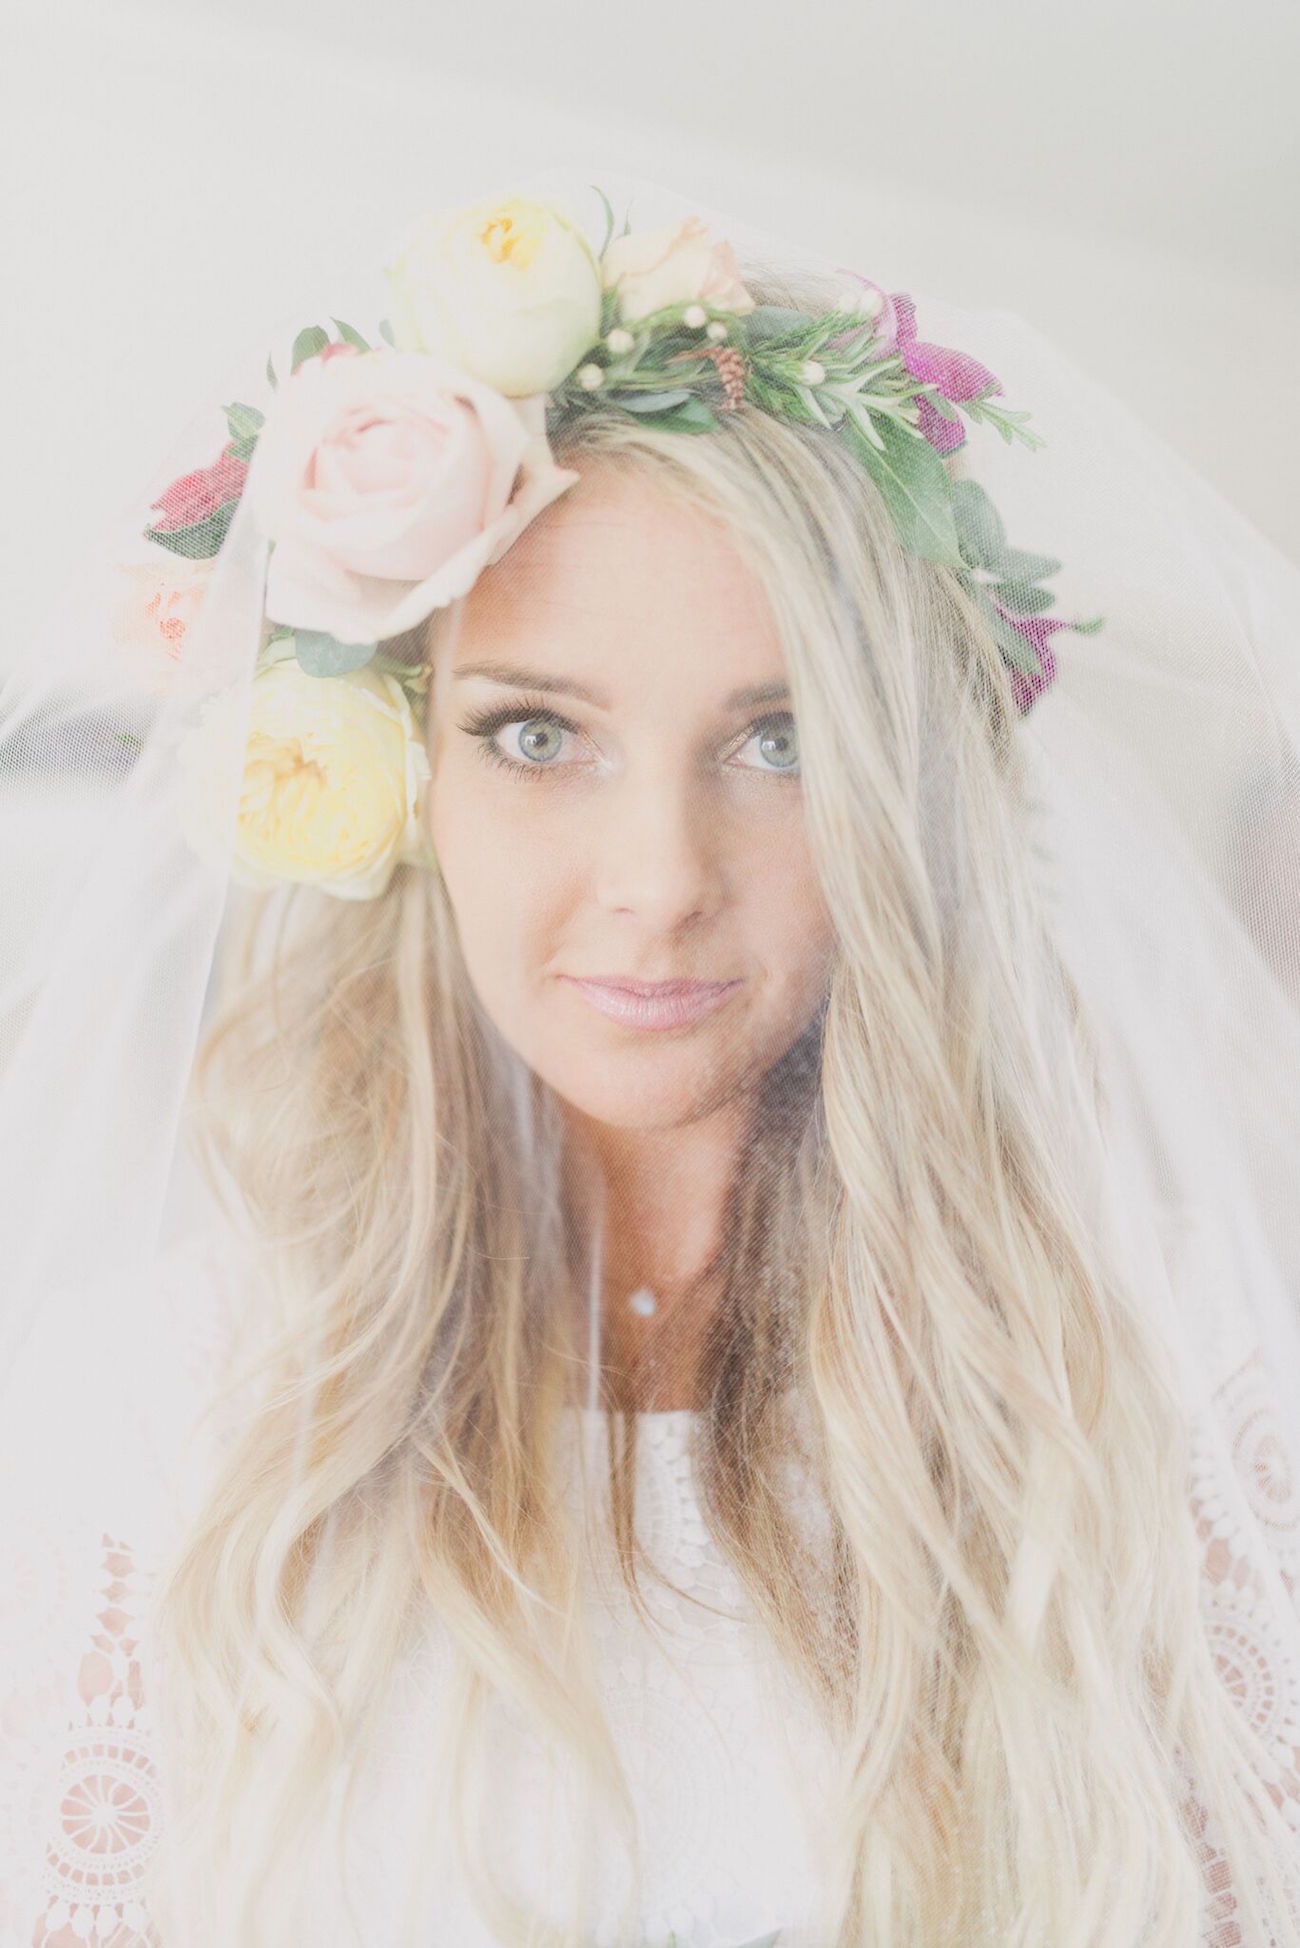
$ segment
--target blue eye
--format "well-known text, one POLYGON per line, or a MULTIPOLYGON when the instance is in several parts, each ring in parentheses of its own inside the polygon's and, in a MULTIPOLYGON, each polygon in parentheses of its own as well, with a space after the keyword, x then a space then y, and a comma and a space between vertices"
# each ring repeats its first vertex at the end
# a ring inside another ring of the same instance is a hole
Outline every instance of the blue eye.
POLYGON ((549 707, 523 708, 516 703, 470 715, 460 727, 479 741, 479 749, 485 760, 518 774, 533 776, 553 766, 560 733, 576 733, 577 727, 549 707), (520 748, 528 754, 522 759, 508 756, 495 741, 497 732, 511 725, 521 725, 520 748))
MULTIPOLYGON (((470 713, 459 727, 477 740, 484 760, 522 777, 536 777, 548 771, 558 772, 566 768, 558 759, 564 734, 579 735, 579 727, 546 704, 518 698, 506 704, 470 713), (515 746, 522 756, 508 755, 495 740, 502 729, 520 726, 515 746)), ((770 761, 759 765, 742 764, 739 768, 766 771, 770 776, 798 776, 798 739, 793 713, 785 711, 754 720, 738 749, 743 751, 756 741, 770 761)))
POLYGON ((789 775, 798 772, 798 744, 797 729, 792 712, 783 712, 758 721, 752 726, 745 744, 756 741, 767 748, 768 753, 775 761, 769 766, 755 767, 789 775))

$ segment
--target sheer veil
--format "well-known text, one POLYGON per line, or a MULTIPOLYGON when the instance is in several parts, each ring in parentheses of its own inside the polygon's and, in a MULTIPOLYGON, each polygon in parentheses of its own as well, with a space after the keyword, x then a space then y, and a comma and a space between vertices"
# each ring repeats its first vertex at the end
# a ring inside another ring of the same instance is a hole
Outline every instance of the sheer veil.
MULTIPOLYGON (((239 1222, 195 1163, 190 1088, 198 1049, 234 978, 248 892, 238 869, 244 733, 255 717, 254 676, 285 651, 287 624, 338 650, 347 632, 277 599, 268 551, 272 425, 288 388, 314 357, 322 383, 362 364, 362 347, 410 359, 381 266, 350 274, 248 348, 120 514, 31 645, 22 646, 0 697, 0 829, 9 909, 0 925, 0 1926, 5 1941, 140 1921, 131 1883, 149 1850, 162 1784, 140 1755, 132 1696, 139 1578, 162 1560, 218 1459, 210 1432, 191 1437, 220 1365, 235 1291, 259 1289, 256 1228, 239 1222), (57 1809, 98 1780, 138 1798, 141 1830, 106 1873, 57 1809), (186 765, 187 740, 220 706, 235 738, 186 765), (117 1676, 87 1699, 85 1655, 117 1676)), ((912 376, 945 384, 953 421, 976 400, 954 475, 977 485, 1000 527, 985 534, 987 561, 1003 548, 1035 552, 1004 572, 1001 640, 1019 636, 1021 710, 1012 730, 1033 785, 1033 882, 1096 1039, 1107 1169, 1081 1188, 1164 1358, 1189 1437, 1188 1547, 1199 1550, 1204 1630, 1227 1688, 1250 1728, 1275 1865, 1293 1876, 1292 1914, 1272 1921, 1278 1943, 1300 1943, 1300 572, 1120 401, 1016 315, 889 296, 912 376), (998 388, 985 407, 1024 408, 1041 444, 1035 451, 987 414, 977 425, 978 396, 961 396, 957 346, 998 388)), ((848 268, 650 184, 552 174, 512 186, 512 194, 560 200, 598 252, 607 213, 635 234, 698 219, 733 244, 740 281, 783 267, 873 290, 870 265, 848 268)), ((537 387, 517 416, 490 422, 536 518, 563 487, 548 448, 544 393, 573 400, 573 386, 537 387)), ((353 612, 393 655, 436 606, 448 614, 487 562, 511 546, 508 526, 454 576, 437 600, 353 612)), ((424 872, 417 812, 425 777, 407 744, 397 880, 424 872)), ((394 725, 412 694, 381 658, 370 667, 394 725)), ((964 552, 984 592, 997 578, 964 552)))

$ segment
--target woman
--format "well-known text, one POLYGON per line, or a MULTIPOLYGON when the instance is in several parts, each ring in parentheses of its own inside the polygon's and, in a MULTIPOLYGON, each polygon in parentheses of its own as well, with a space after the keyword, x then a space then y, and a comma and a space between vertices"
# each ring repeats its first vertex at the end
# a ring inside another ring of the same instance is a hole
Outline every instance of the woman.
MULTIPOLYGON (((139 1362, 148 1428, 139 1458, 111 1460, 91 1518, 109 1591, 76 1693, 119 1744, 67 1737, 38 1910, 19 1913, 14 1940, 300 1941, 905 1944, 1299 1942, 1300 1762, 1292 1535, 1295 1398, 1277 1389, 1296 1318, 1266 1295, 1291 1233, 1266 1196, 1282 1130, 1247 1062, 1293 1056, 1297 1025, 1245 917, 1219 959, 1183 936, 1191 1003, 1125 992, 1144 923, 1224 925, 1168 821, 1139 880, 1117 807, 1070 797, 1109 778, 1077 725, 1045 773, 1020 723, 1053 681, 1045 558, 1016 554, 965 460, 958 407, 1015 429, 983 367, 917 339, 911 303, 860 280, 739 260, 688 218, 592 244, 554 204, 516 198, 453 214, 391 267, 393 351, 302 335, 282 398, 232 432, 224 481, 173 482, 150 536, 214 564, 113 805, 158 851, 101 885, 166 888, 149 954, 155 991, 192 999, 218 913, 224 948, 194 1056, 188 1126, 211 1205, 175 1165, 150 1210, 195 1214, 160 1253, 113 1250, 90 1316, 57 1226, 26 1215, 19 1294, 57 1283, 18 1368, 52 1392, 71 1343, 85 1372, 139 1362), (1213 1281, 1221 1205, 1186 1201, 1220 1150, 1156 1062, 1227 993, 1255 1004, 1234 1076, 1261 1116, 1236 1217, 1262 1247, 1250 1300, 1213 1281), (1249 1396, 1250 1454, 1222 1449, 1231 1401, 1249 1396), (182 1441, 200 1402, 213 1407, 207 1448, 182 1441), (1280 1522, 1240 1507, 1241 1471, 1280 1522), (1252 1658, 1270 1703, 1241 1686, 1252 1658)), ((102 1239, 148 1165, 101 1146, 80 1166, 102 1239)), ((144 1097, 189 1064, 180 1005, 144 1097)), ((62 1493, 47 1481, 27 1502, 48 1532, 62 1493)), ((114 1049, 151 1047, 129 1008, 114 1049)), ((29 1736, 37 1686, 10 1705, 29 1736)))

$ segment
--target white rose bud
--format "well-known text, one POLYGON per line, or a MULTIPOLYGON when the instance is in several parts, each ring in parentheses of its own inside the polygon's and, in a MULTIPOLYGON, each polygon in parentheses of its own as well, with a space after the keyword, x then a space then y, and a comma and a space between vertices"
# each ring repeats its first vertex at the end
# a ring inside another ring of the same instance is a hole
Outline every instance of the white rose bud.
POLYGON ((810 360, 803 363, 799 376, 802 383, 807 386, 812 387, 819 385, 825 380, 825 368, 817 360, 810 360))
POLYGON ((634 335, 622 327, 615 327, 607 333, 605 342, 609 350, 618 357, 631 351, 635 343, 634 335))
POLYGON ((580 367, 576 375, 579 385, 586 390, 593 391, 599 388, 603 382, 603 371, 597 364, 587 363, 580 367))
POLYGON ((713 320, 707 325, 706 335, 712 342, 720 342, 726 340, 729 336, 729 327, 721 320, 713 320))
POLYGON ((683 313, 683 322, 692 329, 700 329, 706 324, 707 314, 703 307, 697 304, 690 304, 683 313))

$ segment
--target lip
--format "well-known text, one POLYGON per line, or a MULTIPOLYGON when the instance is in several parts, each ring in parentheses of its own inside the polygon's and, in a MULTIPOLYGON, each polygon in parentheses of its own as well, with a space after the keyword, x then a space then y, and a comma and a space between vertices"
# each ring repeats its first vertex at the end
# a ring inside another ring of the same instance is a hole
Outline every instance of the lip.
POLYGON ((742 983, 738 980, 714 982, 678 980, 655 983, 610 977, 583 978, 560 976, 605 1016, 631 1026, 652 1029, 669 1029, 689 1025, 718 1009, 742 983))

